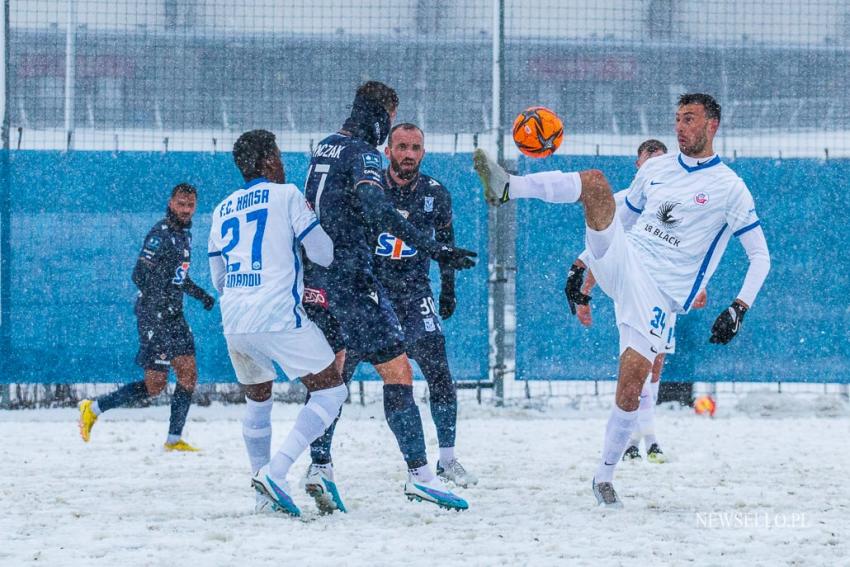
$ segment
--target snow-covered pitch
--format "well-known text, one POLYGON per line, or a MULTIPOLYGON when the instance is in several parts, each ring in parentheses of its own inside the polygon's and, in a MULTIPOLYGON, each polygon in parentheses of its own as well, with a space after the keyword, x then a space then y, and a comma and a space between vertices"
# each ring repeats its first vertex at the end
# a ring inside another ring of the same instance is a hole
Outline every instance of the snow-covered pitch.
MULTIPOLYGON (((850 424, 846 404, 833 400, 785 410, 782 395, 749 396, 710 419, 680 409, 660 409, 657 422, 659 436, 673 463, 622 463, 615 481, 626 508, 620 512, 597 510, 590 488, 606 418, 604 408, 499 409, 464 402, 459 422, 458 457, 481 478, 480 486, 459 492, 471 502, 469 512, 442 511, 428 504, 408 502, 403 496, 404 469, 395 442, 385 423, 381 405, 346 406, 335 443, 336 477, 351 513, 320 517, 310 499, 300 491, 295 496, 305 515, 300 519, 252 513, 254 499, 241 435, 241 406, 193 407, 186 438, 204 449, 200 454, 165 454, 161 449, 167 425, 167 407, 113 411, 98 420, 89 445, 79 440, 74 409, 0 412, 0 535, 0 565, 268 565, 640 565, 651 559, 656 565, 850 565, 850 498, 848 490, 850 424)), ((276 404, 273 415, 275 448, 295 418, 296 406, 276 404)), ((421 404, 432 459, 436 454, 436 442, 426 404, 421 404)), ((302 475, 308 459, 303 455, 292 472, 302 475)))

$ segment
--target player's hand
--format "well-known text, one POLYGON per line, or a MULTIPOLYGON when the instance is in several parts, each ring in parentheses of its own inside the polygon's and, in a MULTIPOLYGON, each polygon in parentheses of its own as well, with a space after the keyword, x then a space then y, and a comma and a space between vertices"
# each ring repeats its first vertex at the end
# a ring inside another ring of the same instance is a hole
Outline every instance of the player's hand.
POLYGON ((590 304, 584 305, 579 305, 581 304, 575 306, 576 311, 576 315, 581 324, 586 327, 590 327, 592 323, 592 316, 591 312, 592 310, 590 304))
POLYGON ((722 312, 717 318, 711 329, 711 333, 710 342, 716 344, 727 344, 736 336, 740 329, 744 316, 749 308, 736 300, 731 306, 722 312))
POLYGON ((576 305, 589 305, 592 297, 581 292, 581 288, 583 283, 585 268, 574 263, 570 268, 564 290, 569 306, 570 310, 573 315, 577 314, 576 305))
POLYGON ((201 299, 201 301, 205 310, 208 311, 212 310, 215 304, 215 298, 209 294, 205 294, 201 299))
POLYGON ((706 306, 707 302, 707 294, 705 290, 701 290, 697 295, 692 303, 691 307, 694 309, 700 309, 706 306))
POLYGON ((446 320, 450 318, 454 312, 456 307, 456 300, 454 288, 442 288, 439 297, 439 315, 442 320, 446 320))
POLYGON ((477 253, 466 249, 453 247, 446 245, 440 245, 438 249, 433 253, 432 258, 443 266, 457 270, 467 269, 474 267, 476 263, 473 258, 477 258, 477 253))

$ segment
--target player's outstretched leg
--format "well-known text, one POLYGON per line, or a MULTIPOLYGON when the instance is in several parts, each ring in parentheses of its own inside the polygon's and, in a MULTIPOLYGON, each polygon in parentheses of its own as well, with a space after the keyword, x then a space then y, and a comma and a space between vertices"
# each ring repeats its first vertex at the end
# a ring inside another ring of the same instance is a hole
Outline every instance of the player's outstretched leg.
POLYGON ((519 176, 511 175, 494 160, 483 150, 479 148, 474 151, 473 158, 474 167, 480 178, 484 189, 485 200, 492 206, 498 206, 510 200, 525 198, 532 198, 551 203, 572 203, 578 200, 582 192, 582 180, 578 172, 549 171, 519 176))
POLYGON ((409 348, 409 356, 417 361, 428 383, 430 407, 436 430, 439 446, 439 458, 436 469, 436 475, 464 488, 477 484, 478 480, 476 476, 465 469, 455 455, 455 447, 457 416, 457 392, 449 369, 445 345, 445 339, 442 334, 428 336, 418 341, 409 348))
POLYGON ((405 495, 411 500, 426 501, 448 509, 464 510, 469 507, 465 500, 453 494, 428 466, 421 417, 413 396, 412 371, 406 355, 402 354, 385 363, 374 365, 384 381, 383 391, 386 420, 398 443, 408 468, 408 479, 404 489, 405 495))
POLYGON ((82 439, 86 442, 90 441, 91 430, 101 413, 117 407, 133 405, 147 398, 149 394, 144 380, 127 384, 108 394, 99 397, 94 400, 84 399, 78 404, 79 414, 79 428, 82 439))

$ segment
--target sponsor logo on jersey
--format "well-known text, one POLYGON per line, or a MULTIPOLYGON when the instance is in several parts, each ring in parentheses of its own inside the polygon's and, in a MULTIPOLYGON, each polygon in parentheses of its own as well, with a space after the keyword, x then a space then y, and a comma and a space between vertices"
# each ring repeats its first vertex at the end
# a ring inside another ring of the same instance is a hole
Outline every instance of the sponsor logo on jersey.
POLYGON ((161 239, 157 236, 154 235, 150 236, 145 244, 145 248, 150 249, 148 250, 154 251, 159 248, 161 244, 161 239))
POLYGON ((408 219, 410 213, 408 211, 404 210, 398 210, 399 213, 403 218, 408 219))
POLYGON ((175 276, 172 280, 172 283, 178 285, 182 284, 186 277, 187 277, 190 265, 190 262, 183 262, 175 269, 175 276))
POLYGON ((704 192, 698 192, 694 197, 694 201, 697 205, 704 206, 708 204, 709 200, 709 195, 704 192))
POLYGON ((324 289, 304 287, 303 303, 317 305, 325 309, 329 308, 329 303, 324 289))
POLYGON ((673 218, 672 213, 674 208, 681 203, 666 201, 660 206, 656 214, 656 218, 667 228, 674 229, 682 220, 673 218))
POLYGON ((378 240, 378 244, 375 250, 375 254, 382 257, 388 257, 395 260, 409 258, 417 254, 417 250, 403 242, 404 241, 389 233, 385 232, 379 235, 378 240))
POLYGON ((434 179, 429 179, 429 185, 432 186, 439 186, 440 184, 439 182, 434 179))
POLYGON ((425 197, 424 198, 424 212, 433 212, 434 208, 434 197, 432 196, 427 196, 425 197))

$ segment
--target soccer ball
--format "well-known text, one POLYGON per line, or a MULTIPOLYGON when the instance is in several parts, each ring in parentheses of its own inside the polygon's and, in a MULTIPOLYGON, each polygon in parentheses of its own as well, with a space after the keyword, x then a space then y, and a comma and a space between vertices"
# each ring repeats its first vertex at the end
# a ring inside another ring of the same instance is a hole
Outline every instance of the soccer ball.
POLYGON ((535 106, 527 109, 520 113, 515 119, 512 132, 514 141, 519 149, 524 155, 534 158, 541 158, 550 156, 557 150, 563 139, 563 124, 560 118, 550 109, 540 106, 535 106))
POLYGON ((716 402, 710 395, 705 395, 697 398, 694 402, 694 410, 697 415, 706 415, 713 417, 716 410, 716 402))

